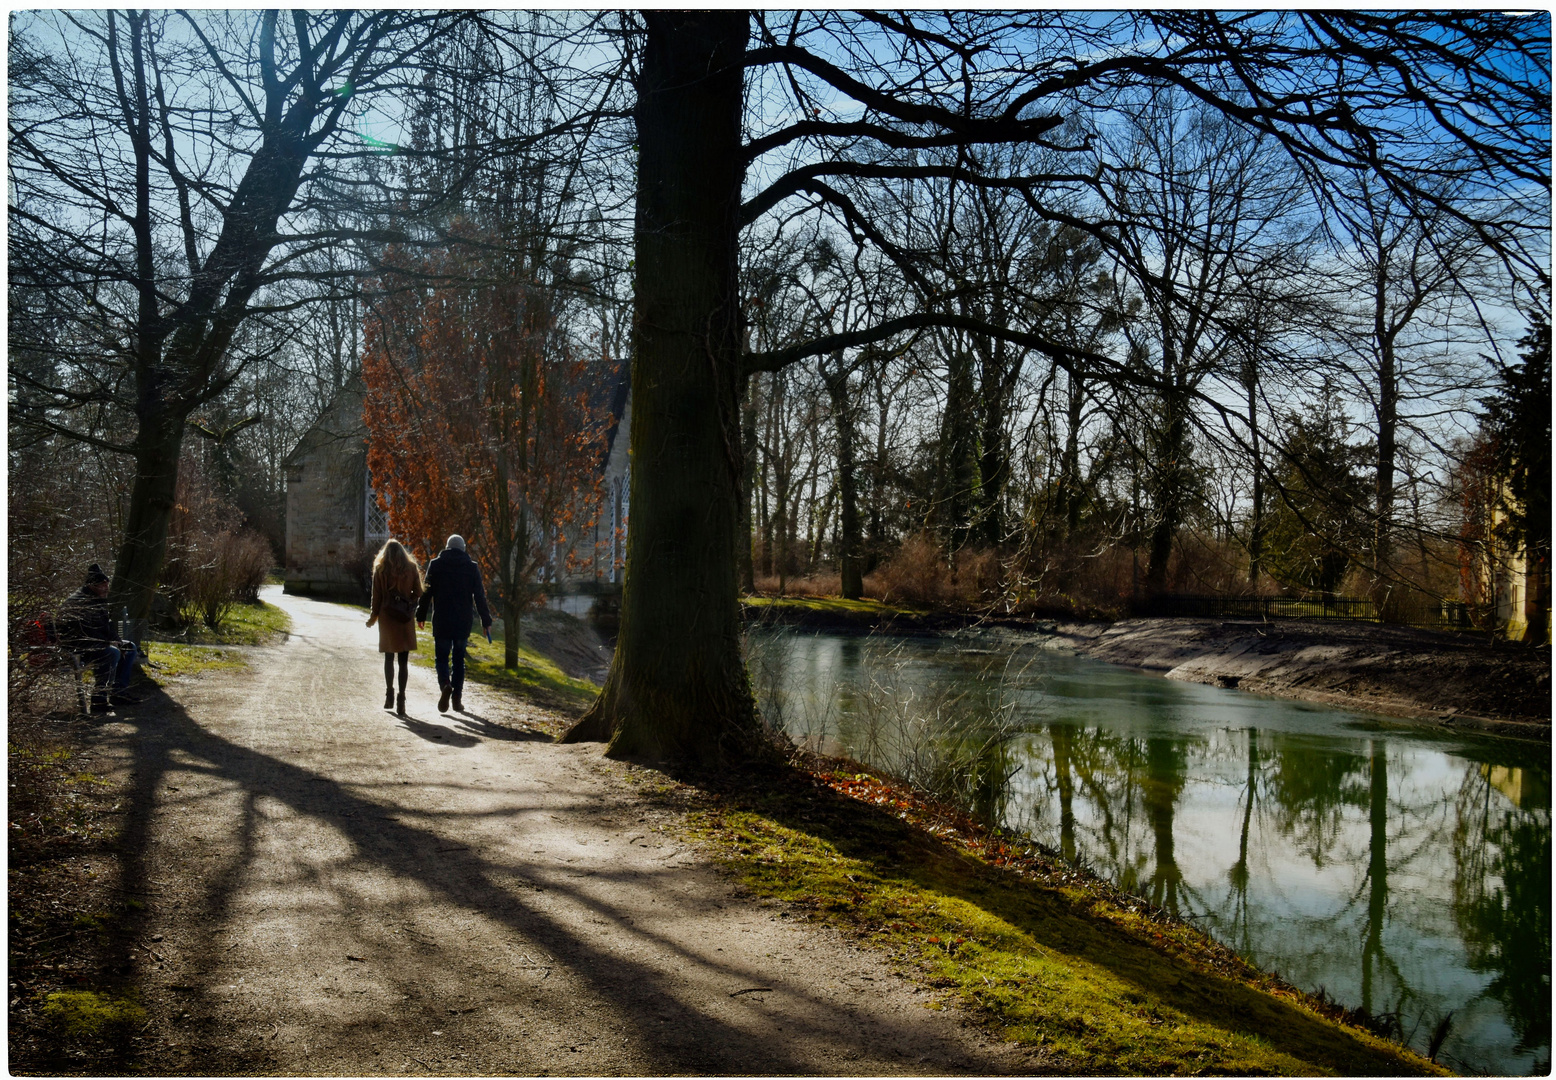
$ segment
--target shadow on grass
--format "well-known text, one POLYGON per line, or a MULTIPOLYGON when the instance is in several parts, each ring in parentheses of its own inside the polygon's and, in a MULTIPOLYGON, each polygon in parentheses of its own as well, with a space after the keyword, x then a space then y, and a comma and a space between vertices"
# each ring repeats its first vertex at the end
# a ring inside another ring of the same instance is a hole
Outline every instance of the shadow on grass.
MULTIPOLYGON (((510 668, 504 666, 504 642, 499 634, 490 642, 479 636, 472 636, 466 649, 465 681, 498 690, 534 707, 574 717, 581 715, 598 695, 599 687, 587 681, 568 676, 550 659, 528 648, 519 649, 516 665, 510 668)), ((427 647, 412 655, 416 663, 425 668, 435 667, 429 634, 427 647)))
POLYGON ((734 850, 737 869, 751 890, 801 903, 867 937, 916 955, 941 986, 959 986, 962 994, 1010 1037, 1052 1045, 1082 1072, 1262 1071, 1260 1047, 1340 1075, 1420 1074, 1433 1068, 1415 1056, 1334 1023, 1233 977, 1205 970, 1151 943, 1161 929, 1143 917, 1128 927, 1092 912, 1099 898, 1078 887, 1055 887, 985 863, 871 805, 843 796, 797 771, 782 770, 741 778, 684 778, 723 795, 728 809, 744 810, 796 834, 826 843, 851 866, 832 858, 806 858, 803 839, 789 851, 757 850, 761 840, 748 830, 734 850), (1232 1047, 1225 1061, 1204 1060, 1205 1034, 1176 1037, 1171 1013, 1224 1033, 1232 1047), (969 905, 972 913, 939 897, 969 905))

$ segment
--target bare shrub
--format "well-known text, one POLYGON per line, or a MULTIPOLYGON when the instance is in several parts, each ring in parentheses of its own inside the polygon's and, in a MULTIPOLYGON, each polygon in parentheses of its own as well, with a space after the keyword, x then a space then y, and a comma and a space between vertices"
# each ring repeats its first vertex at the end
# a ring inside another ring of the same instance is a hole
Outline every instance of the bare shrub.
POLYGON ((218 630, 235 603, 257 603, 259 590, 271 570, 272 554, 268 542, 255 531, 223 532, 212 538, 206 551, 186 557, 183 586, 180 595, 180 617, 186 624, 198 620, 211 630, 218 630))
POLYGON ((954 599, 967 604, 983 604, 995 602, 1001 598, 1005 576, 1001 558, 997 551, 991 548, 967 548, 958 553, 950 584, 954 599))
POLYGON ((355 583, 358 591, 363 602, 367 602, 371 597, 373 563, 378 550, 359 544, 347 550, 341 559, 340 565, 349 580, 355 583))
POLYGON ((1123 614, 1131 600, 1140 568, 1133 550, 1112 542, 1096 543, 1085 537, 1076 537, 1065 541, 1051 540, 1026 551, 1011 563, 1007 588, 1013 609, 1031 612, 1059 613, 1116 618, 1123 614))
POLYGON ((267 537, 256 531, 246 529, 228 540, 230 548, 226 556, 232 593, 236 600, 243 603, 258 603, 260 591, 275 565, 275 553, 267 537))
POLYGON ((865 578, 864 593, 885 603, 910 602, 930 604, 942 603, 955 595, 950 568, 939 546, 928 533, 918 532, 908 536, 892 557, 865 578))
POLYGON ((176 629, 182 629, 198 621, 207 621, 207 613, 215 615, 215 622, 206 623, 217 626, 225 609, 217 607, 213 583, 217 536, 237 529, 240 519, 237 509, 220 496, 204 471, 200 456, 187 446, 181 456, 173 513, 170 519, 164 562, 159 579, 159 589, 168 599, 167 610, 176 629))
POLYGON ((839 678, 840 669, 812 670, 796 663, 794 631, 780 627, 746 635, 744 646, 752 686, 767 724, 806 750, 851 758, 884 771, 940 799, 961 806, 987 825, 1006 825, 1011 807, 1010 782, 1020 767, 1012 744, 1027 730, 1016 714, 1016 695, 1026 657, 1015 655, 988 663, 969 680, 965 669, 955 674, 927 671, 901 639, 870 637, 861 642, 852 677, 839 678))
POLYGON ((1241 596, 1253 593, 1247 578, 1248 557, 1244 548, 1232 540, 1213 537, 1196 531, 1185 530, 1179 534, 1169 563, 1168 578, 1172 592, 1187 595, 1241 596))
POLYGON ((841 579, 839 574, 819 573, 796 578, 781 579, 776 575, 757 577, 754 581, 754 590, 757 594, 820 597, 835 597, 841 594, 841 579))
POLYGON ((243 527, 243 518, 236 505, 217 490, 204 470, 198 453, 187 451, 183 457, 160 588, 168 598, 174 624, 178 629, 198 623, 217 631, 235 603, 257 603, 259 591, 273 566, 275 556, 268 542, 257 531, 243 527))

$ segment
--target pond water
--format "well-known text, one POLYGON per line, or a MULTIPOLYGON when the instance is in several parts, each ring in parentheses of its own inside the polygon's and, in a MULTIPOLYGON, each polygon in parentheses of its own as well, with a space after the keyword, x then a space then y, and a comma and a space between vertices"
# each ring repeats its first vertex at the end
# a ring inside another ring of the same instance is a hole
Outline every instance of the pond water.
POLYGON ((1195 923, 1257 965, 1350 1007, 1397 1019, 1403 1040, 1423 1052, 1441 1018, 1453 1014, 1438 1060, 1459 1072, 1505 1074, 1549 1072, 1551 1014, 1550 750, 1547 746, 1447 734, 1374 716, 1184 682, 1042 648, 1042 638, 994 630, 937 637, 852 636, 768 627, 751 631, 747 644, 753 683, 765 714, 800 741, 892 771, 963 804, 988 821, 1023 832, 1195 923))

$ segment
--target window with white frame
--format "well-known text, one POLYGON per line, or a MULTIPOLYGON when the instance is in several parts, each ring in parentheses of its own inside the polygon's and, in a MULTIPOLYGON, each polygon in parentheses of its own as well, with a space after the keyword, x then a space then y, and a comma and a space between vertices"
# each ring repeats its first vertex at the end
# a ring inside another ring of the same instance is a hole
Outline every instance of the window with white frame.
POLYGON ((365 478, 364 501, 365 505, 364 532, 364 546, 371 548, 379 547, 389 537, 388 512, 380 506, 377 496, 372 486, 370 473, 365 478))

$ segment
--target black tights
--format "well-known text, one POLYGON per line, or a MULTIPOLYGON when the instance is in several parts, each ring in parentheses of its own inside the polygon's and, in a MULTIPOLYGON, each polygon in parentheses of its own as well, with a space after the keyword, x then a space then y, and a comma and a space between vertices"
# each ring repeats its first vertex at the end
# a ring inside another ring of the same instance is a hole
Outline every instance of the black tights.
POLYGON ((394 690, 394 662, 397 655, 399 666, 398 691, 403 695, 406 689, 408 677, 408 650, 397 653, 384 653, 384 670, 386 685, 386 689, 394 690))

